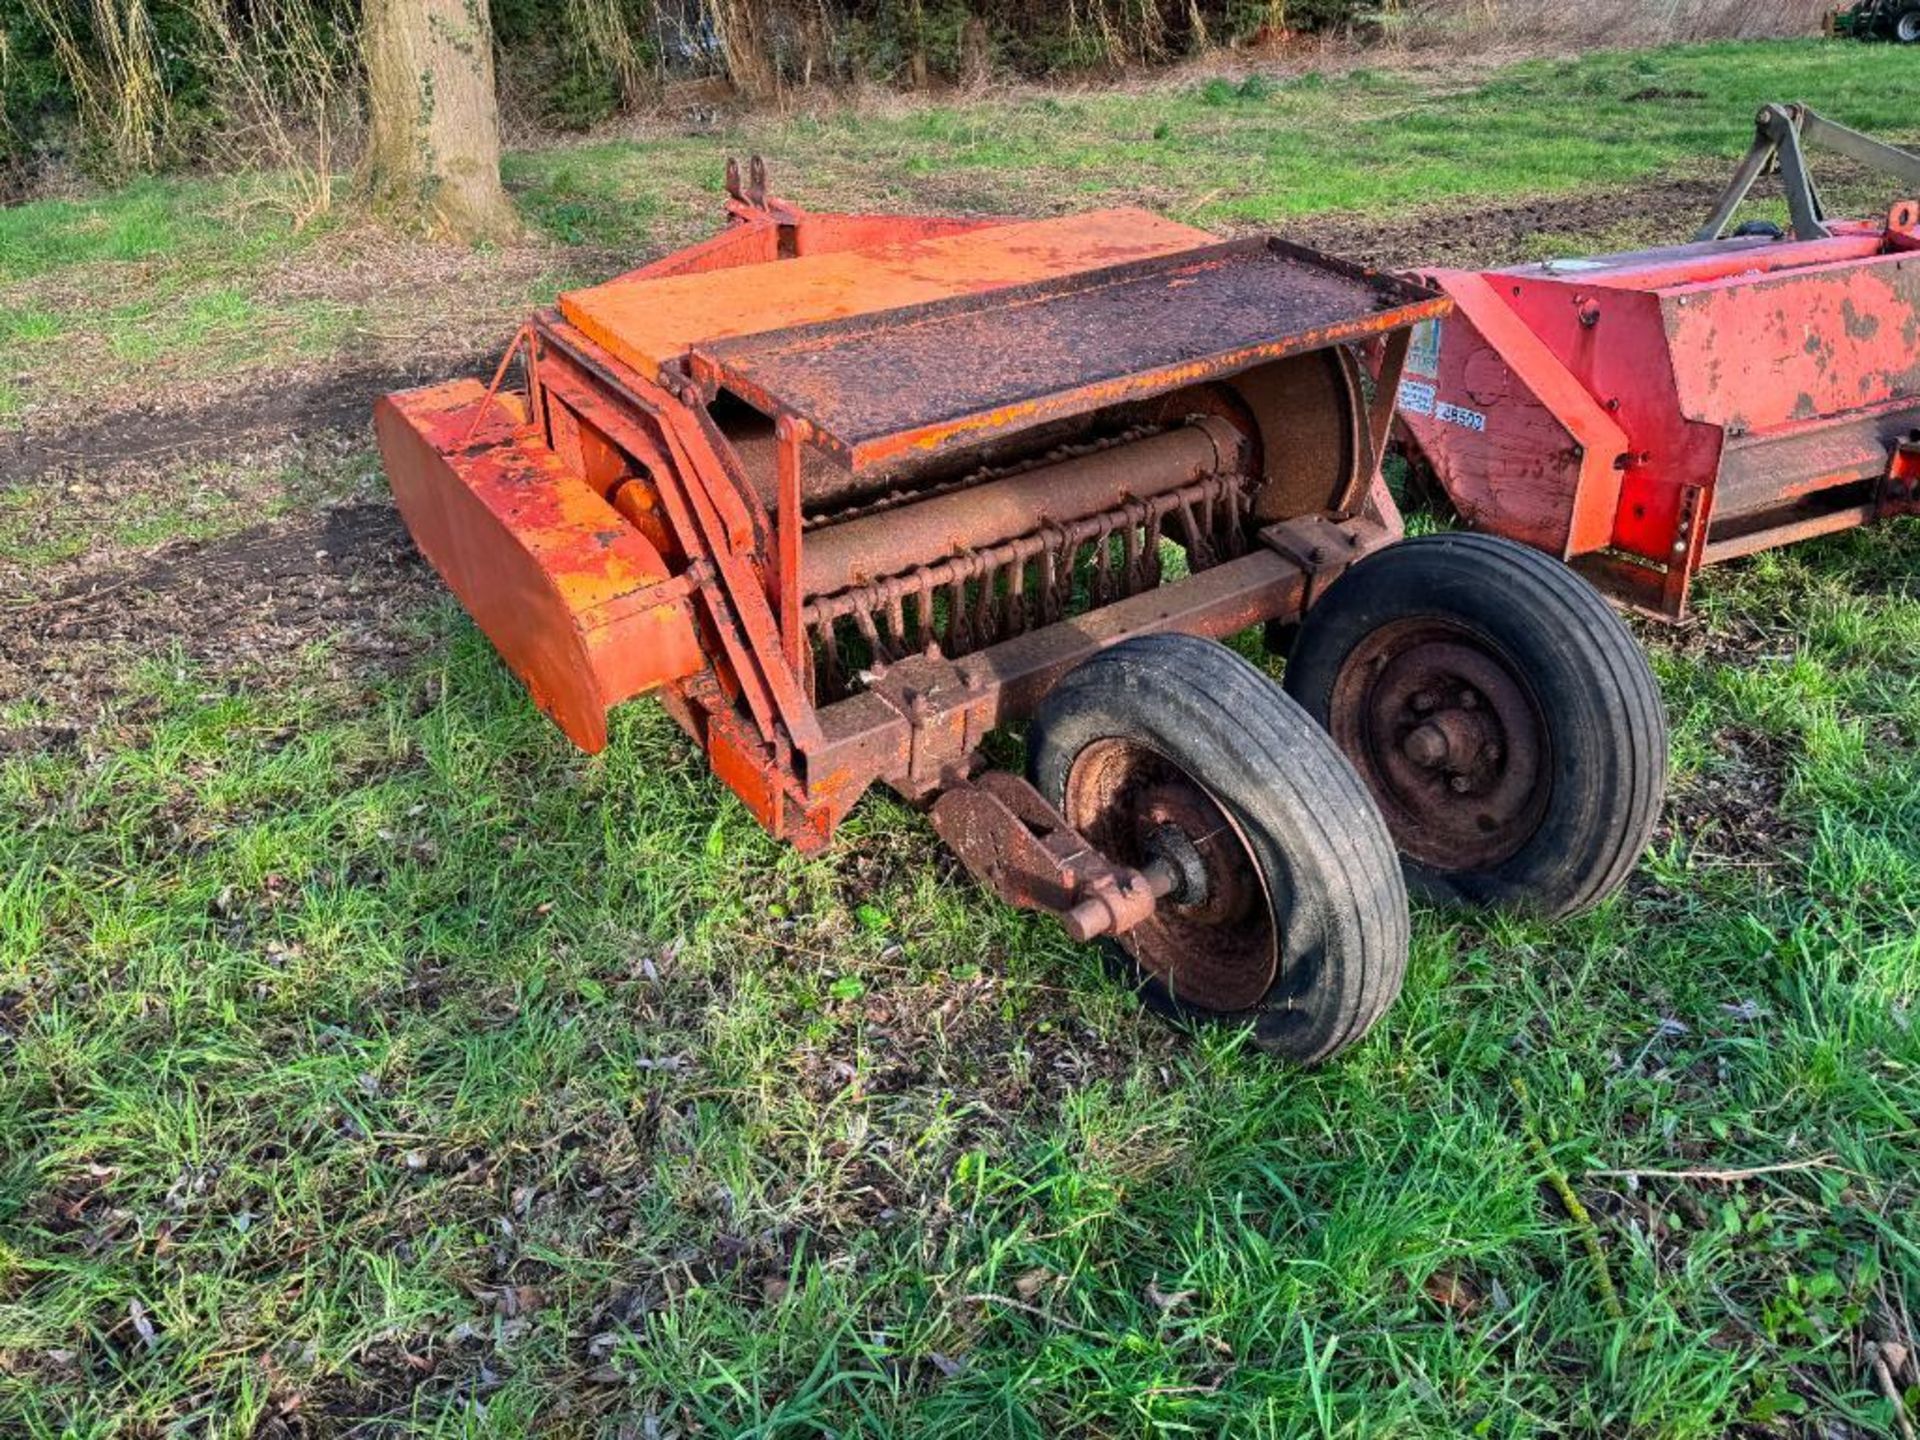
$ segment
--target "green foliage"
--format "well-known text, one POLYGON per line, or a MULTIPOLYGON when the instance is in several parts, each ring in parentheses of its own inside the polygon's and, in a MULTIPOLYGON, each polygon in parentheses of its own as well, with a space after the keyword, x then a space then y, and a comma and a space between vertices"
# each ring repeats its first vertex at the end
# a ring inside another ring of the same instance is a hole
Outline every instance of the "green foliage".
MULTIPOLYGON (((759 0, 768 15, 772 67, 790 82, 865 79, 901 84, 916 72, 916 56, 930 76, 959 77, 966 69, 969 24, 982 25, 988 66, 1014 74, 1048 74, 1077 68, 1154 61, 1191 49, 1203 36, 1213 44, 1250 38, 1282 11, 1296 28, 1344 25, 1355 11, 1354 0, 1296 0, 1284 7, 1244 0, 1090 0, 1078 7, 1034 6, 1007 0, 834 0, 817 8, 783 0, 759 0)), ((701 9, 653 0, 490 0, 504 99, 541 125, 583 130, 644 99, 661 78, 723 69, 720 48, 701 9)), ((126 157, 88 129, 89 116, 73 75, 57 54, 48 16, 73 37, 79 62, 94 67, 102 59, 96 0, 0 0, 0 196, 24 192, 41 160, 62 157, 107 179, 125 178, 126 157)), ((152 163, 162 167, 202 163, 215 136, 234 119, 225 70, 234 58, 208 26, 209 6, 244 48, 261 17, 246 0, 97 0, 110 10, 129 5, 151 19, 157 84, 166 104, 148 123, 152 163)), ((353 44, 358 8, 354 0, 290 0, 311 10, 314 31, 332 53, 311 60, 334 66, 353 44)), ((272 94, 288 77, 266 74, 261 87, 272 94)))
POLYGON ((29 187, 36 152, 52 141, 62 122, 72 120, 73 98, 54 55, 51 36, 23 0, 0 0, 0 204, 16 199, 29 187))
MULTIPOLYGON (((160 102, 138 118, 140 168, 198 164, 207 160, 209 139, 237 117, 225 113, 233 94, 229 70, 234 58, 208 23, 209 12, 223 14, 230 29, 244 38, 253 24, 265 24, 267 9, 235 0, 200 0, 196 3, 161 3, 155 0, 0 0, 0 196, 28 189, 38 167, 49 158, 64 160, 111 181, 126 179, 128 154, 100 129, 87 101, 112 109, 120 90, 149 73, 160 102), (99 28, 117 15, 135 16, 134 32, 150 38, 135 48, 135 77, 109 65, 99 28), (63 56, 57 40, 67 36, 74 47, 63 56)), ((272 71, 287 64, 336 64, 352 47, 358 7, 354 0, 288 0, 312 13, 312 30, 330 54, 289 57, 267 45, 249 55, 267 71, 259 77, 261 91, 276 94, 290 78, 272 71)))

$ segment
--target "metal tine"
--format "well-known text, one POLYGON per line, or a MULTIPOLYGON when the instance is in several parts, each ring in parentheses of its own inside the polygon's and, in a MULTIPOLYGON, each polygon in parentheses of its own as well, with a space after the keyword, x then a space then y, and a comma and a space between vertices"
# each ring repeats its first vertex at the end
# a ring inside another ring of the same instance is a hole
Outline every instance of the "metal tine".
POLYGON ((889 630, 900 654, 909 653, 912 648, 905 624, 903 594, 897 583, 888 582, 886 589, 886 606, 885 613, 889 630))
POLYGON ((866 606, 857 606, 853 612, 853 617, 861 635, 870 648, 873 662, 885 663, 891 658, 887 655, 885 646, 880 636, 871 611, 866 606))
POLYGON ((1059 562, 1055 569, 1055 591, 1052 608, 1056 619, 1072 610, 1075 579, 1082 547, 1078 542, 1068 541, 1062 547, 1059 562))
POLYGON ((1112 559, 1113 528, 1106 526, 1092 540, 1094 560, 1094 570, 1090 585, 1092 603, 1099 607, 1110 603, 1116 598, 1112 559))
POLYGON ((1024 633, 1028 628, 1028 615, 1026 589, 1027 560, 1017 557, 1008 568, 1007 598, 1009 621, 1009 633, 1015 635, 1024 633))
POLYGON ((929 578, 923 576, 916 598, 917 649, 923 653, 933 645, 935 637, 935 611, 933 595, 934 588, 929 578))
POLYGON ((1191 499, 1183 499, 1179 510, 1183 541, 1187 552, 1190 571, 1197 573, 1212 566, 1214 562, 1210 531, 1199 524, 1191 499))
POLYGON ((1222 503, 1225 512, 1223 546, 1229 558, 1237 558, 1246 551, 1245 528, 1243 522, 1243 497, 1238 487, 1228 486, 1225 491, 1222 503))
POLYGON ((983 564, 977 583, 973 621, 974 634, 972 638, 974 643, 983 647, 996 642, 1000 632, 996 601, 998 567, 983 564))
POLYGON ((811 636, 819 658, 816 670, 816 687, 821 695, 836 697, 844 694, 845 680, 843 658, 837 632, 838 622, 829 621, 812 629, 811 636))
POLYGON ((966 609, 965 578, 956 578, 945 587, 948 593, 947 636, 946 653, 951 656, 965 655, 970 650, 966 609))

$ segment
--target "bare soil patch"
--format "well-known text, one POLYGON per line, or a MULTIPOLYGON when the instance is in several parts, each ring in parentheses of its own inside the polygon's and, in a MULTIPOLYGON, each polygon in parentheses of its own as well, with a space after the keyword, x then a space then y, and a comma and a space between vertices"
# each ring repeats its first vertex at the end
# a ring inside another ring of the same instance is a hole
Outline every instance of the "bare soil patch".
POLYGON ((0 440, 0 485, 27 483, 61 471, 112 472, 122 467, 164 465, 230 452, 264 439, 278 442, 310 432, 356 431, 370 434, 373 402, 383 393, 456 375, 482 372, 496 361, 481 352, 453 359, 429 356, 392 366, 354 366, 298 377, 251 377, 231 390, 186 406, 154 399, 75 425, 55 429, 32 424, 0 440))
POLYGON ((0 630, 0 691, 35 699, 48 714, 31 726, 0 732, 0 751, 71 740, 106 713, 125 691, 129 665, 174 651, 214 674, 283 672, 309 645, 329 644, 328 671, 340 677, 382 670, 409 652, 399 635, 402 618, 432 594, 436 585, 390 505, 362 504, 331 508, 292 520, 261 526, 216 542, 174 542, 111 572, 84 576, 71 587, 16 612, 0 630))
POLYGON ((1529 258, 1529 244, 1542 234, 1576 237, 1601 233, 1644 230, 1650 243, 1682 241, 1707 216, 1726 185, 1723 179, 1701 177, 1654 182, 1630 188, 1462 208, 1448 207, 1402 213, 1385 222, 1367 215, 1342 215, 1314 218, 1289 229, 1290 237, 1343 257, 1387 269, 1500 266, 1529 258))

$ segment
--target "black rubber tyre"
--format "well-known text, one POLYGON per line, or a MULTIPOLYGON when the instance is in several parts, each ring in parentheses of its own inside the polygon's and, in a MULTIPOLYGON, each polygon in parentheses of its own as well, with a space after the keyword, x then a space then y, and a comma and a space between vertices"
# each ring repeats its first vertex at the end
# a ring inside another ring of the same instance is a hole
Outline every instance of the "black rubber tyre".
POLYGON ((1903 45, 1920 43, 1920 6, 1909 6, 1896 14, 1889 23, 1889 35, 1895 42, 1903 45))
POLYGON ((1594 906, 1621 886, 1646 847, 1664 800, 1668 758, 1667 719, 1648 660, 1620 618, 1585 580, 1555 559, 1510 541, 1482 534, 1446 533, 1402 541, 1365 559, 1337 581, 1305 620, 1286 669, 1286 688, 1333 736, 1371 789, 1400 846, 1411 890, 1441 902, 1492 905, 1560 917, 1594 906))
POLYGON ((1303 1064, 1321 1062, 1360 1039, 1391 1004, 1403 982, 1409 942, 1408 903, 1391 835, 1358 777, 1321 730, 1268 676, 1219 643, 1177 633, 1136 638, 1103 651, 1064 677, 1046 697, 1028 733, 1030 771, 1038 790, 1111 859, 1143 864, 1142 846, 1202 834, 1201 880, 1163 900, 1152 921, 1121 938, 1145 1000, 1162 1014, 1253 1025, 1254 1041, 1266 1052, 1303 1064), (1214 818, 1174 827, 1164 819, 1198 810, 1214 818))

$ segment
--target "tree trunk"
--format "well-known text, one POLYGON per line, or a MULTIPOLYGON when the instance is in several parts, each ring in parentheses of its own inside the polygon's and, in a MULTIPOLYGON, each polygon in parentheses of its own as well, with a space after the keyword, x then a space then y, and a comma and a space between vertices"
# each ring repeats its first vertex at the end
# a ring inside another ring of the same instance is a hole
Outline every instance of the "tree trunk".
POLYGON ((364 0, 364 44, 370 96, 370 132, 366 174, 374 204, 397 222, 469 241, 509 239, 519 232, 519 222, 499 180, 500 145, 491 30, 486 0, 364 0))

